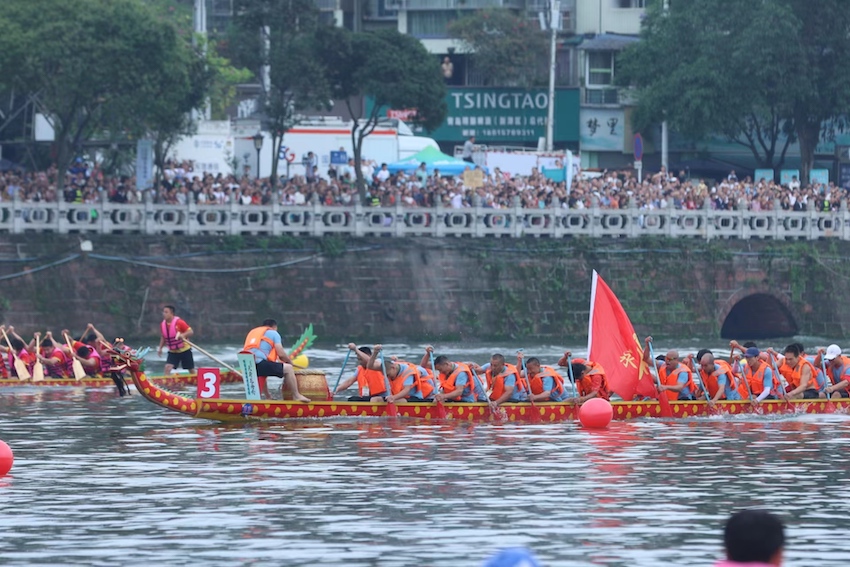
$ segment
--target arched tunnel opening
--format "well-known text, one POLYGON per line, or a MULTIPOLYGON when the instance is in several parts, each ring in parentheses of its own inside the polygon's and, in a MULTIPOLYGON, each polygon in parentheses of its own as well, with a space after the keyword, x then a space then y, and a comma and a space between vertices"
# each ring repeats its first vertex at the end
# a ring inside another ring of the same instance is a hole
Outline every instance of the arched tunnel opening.
POLYGON ((790 311, 779 301, 773 296, 763 293, 758 293, 744 298, 734 305, 724 321, 721 330, 721 337, 727 339, 762 339, 784 337, 790 337, 798 333, 798 327, 790 311))

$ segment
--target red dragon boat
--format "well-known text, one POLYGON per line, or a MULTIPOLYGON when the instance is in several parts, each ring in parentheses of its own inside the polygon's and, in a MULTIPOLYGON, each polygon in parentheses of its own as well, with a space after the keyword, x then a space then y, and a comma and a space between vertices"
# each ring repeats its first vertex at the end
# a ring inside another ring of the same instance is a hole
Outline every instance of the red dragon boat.
MULTIPOLYGON (((158 406, 196 418, 227 422, 244 422, 262 420, 284 420, 306 418, 358 417, 390 417, 389 404, 381 403, 337 401, 317 401, 302 403, 286 400, 205 399, 185 396, 172 392, 149 379, 140 368, 142 361, 127 353, 112 352, 115 365, 130 370, 135 386, 142 396, 158 406)), ((712 415, 826 413, 837 411, 844 413, 850 411, 850 400, 769 400, 755 406, 748 401, 720 401, 711 409, 706 401, 669 402, 674 418, 707 417, 712 415)), ((446 420, 487 421, 556 422, 577 419, 578 406, 565 402, 505 404, 494 413, 486 403, 444 404, 446 420)), ((657 401, 612 401, 613 417, 619 420, 662 417, 660 405, 657 401)), ((436 403, 395 403, 396 417, 419 419, 439 419, 436 403)), ((312 371, 300 371, 299 386, 305 395, 327 397, 328 389, 324 373, 312 371)))

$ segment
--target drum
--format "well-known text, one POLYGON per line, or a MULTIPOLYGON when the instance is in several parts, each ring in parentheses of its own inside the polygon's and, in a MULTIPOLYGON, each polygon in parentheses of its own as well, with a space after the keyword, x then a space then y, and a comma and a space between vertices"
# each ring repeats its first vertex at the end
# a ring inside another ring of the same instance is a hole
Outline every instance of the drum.
MULTIPOLYGON (((300 393, 314 401, 326 401, 329 397, 329 389, 324 372, 316 370, 307 369, 305 370, 296 370, 295 373, 300 393)), ((288 400, 292 399, 291 393, 288 388, 283 391, 283 399, 288 400)))

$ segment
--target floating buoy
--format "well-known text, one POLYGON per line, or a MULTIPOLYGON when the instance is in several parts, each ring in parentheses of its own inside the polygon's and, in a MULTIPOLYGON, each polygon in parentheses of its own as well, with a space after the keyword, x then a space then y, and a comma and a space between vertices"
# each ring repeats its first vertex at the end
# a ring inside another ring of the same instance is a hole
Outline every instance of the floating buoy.
POLYGON ((309 364, 309 360, 307 356, 302 353, 292 359, 293 366, 297 369, 304 369, 308 368, 309 364))
POLYGON ((0 476, 3 476, 11 470, 14 459, 13 453, 8 444, 0 440, 0 476))
POLYGON ((611 405, 607 400, 600 398, 592 398, 580 406, 579 411, 579 419, 582 425, 587 428, 599 429, 607 427, 613 417, 613 409, 611 405))

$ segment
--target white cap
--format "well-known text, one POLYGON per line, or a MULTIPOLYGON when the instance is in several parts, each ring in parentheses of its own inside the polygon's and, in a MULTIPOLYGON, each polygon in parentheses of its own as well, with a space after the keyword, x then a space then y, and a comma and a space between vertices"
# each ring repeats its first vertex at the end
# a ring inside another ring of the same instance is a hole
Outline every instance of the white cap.
POLYGON ((833 344, 828 346, 826 353, 824 358, 830 361, 841 355, 841 349, 837 344, 833 344))

